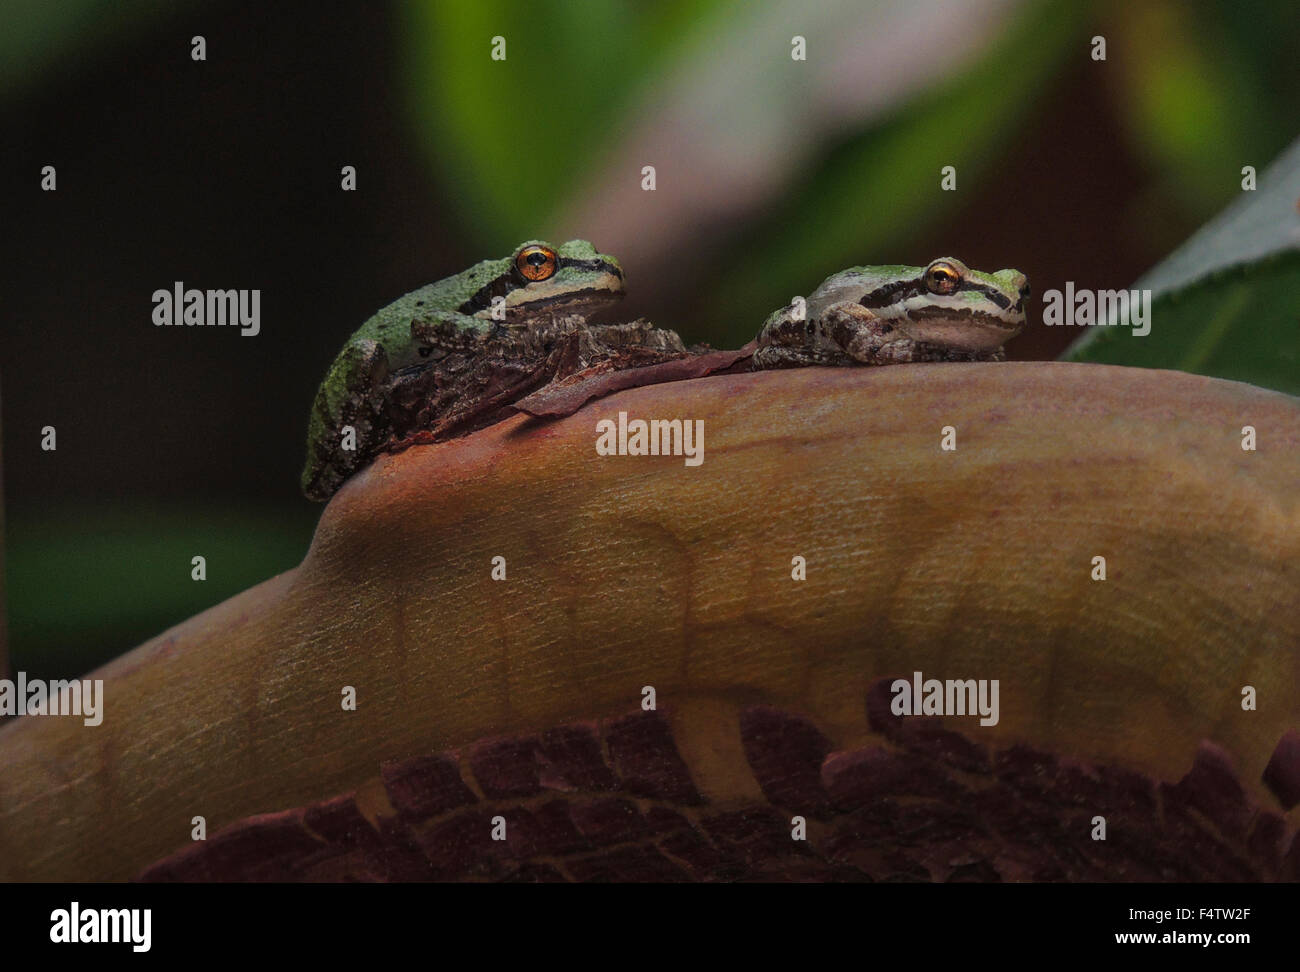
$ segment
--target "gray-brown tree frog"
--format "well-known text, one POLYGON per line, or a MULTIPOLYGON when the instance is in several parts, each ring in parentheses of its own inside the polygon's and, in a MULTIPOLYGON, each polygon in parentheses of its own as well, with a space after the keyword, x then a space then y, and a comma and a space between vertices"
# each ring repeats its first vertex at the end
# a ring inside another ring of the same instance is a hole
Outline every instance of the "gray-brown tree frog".
POLYGON ((1003 343, 1023 330, 1030 287, 1024 274, 1010 268, 991 273, 972 270, 956 259, 943 257, 924 267, 898 266, 863 266, 846 269, 824 280, 807 299, 801 317, 793 303, 771 314, 759 334, 752 367, 756 370, 817 365, 879 365, 924 361, 1006 360, 1003 343))

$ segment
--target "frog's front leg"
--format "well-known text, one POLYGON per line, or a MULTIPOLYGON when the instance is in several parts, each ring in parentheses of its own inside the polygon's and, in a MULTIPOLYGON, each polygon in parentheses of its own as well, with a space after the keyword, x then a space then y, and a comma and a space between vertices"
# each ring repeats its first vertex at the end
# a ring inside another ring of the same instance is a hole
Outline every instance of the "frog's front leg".
POLYGON ((825 340, 841 355, 840 364, 860 364, 883 365, 927 360, 918 345, 887 319, 878 317, 869 309, 856 302, 846 302, 827 309, 824 315, 825 340))

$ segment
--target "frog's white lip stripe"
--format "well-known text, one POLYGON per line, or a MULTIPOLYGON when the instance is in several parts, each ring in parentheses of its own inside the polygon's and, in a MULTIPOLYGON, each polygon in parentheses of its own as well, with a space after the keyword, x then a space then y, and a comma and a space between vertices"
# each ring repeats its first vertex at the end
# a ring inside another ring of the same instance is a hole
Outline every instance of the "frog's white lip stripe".
POLYGON ((976 323, 981 325, 988 324, 1002 329, 1019 331, 1024 325, 1025 321, 1023 314, 1014 314, 1002 315, 970 307, 936 307, 929 305, 923 308, 908 309, 898 317, 904 317, 909 321, 916 324, 951 323, 967 326, 976 323))
MULTIPOLYGON (((522 277, 513 266, 509 270, 485 284, 469 299, 458 308, 459 312, 468 315, 472 315, 489 307, 493 298, 506 295, 517 289, 528 286, 531 282, 522 277)), ((601 259, 584 259, 565 257, 560 257, 556 275, 565 268, 573 268, 590 271, 600 271, 613 276, 619 281, 623 280, 622 270, 617 264, 601 259)))
POLYGON ((623 297, 621 290, 606 288, 593 287, 580 290, 567 290, 552 296, 532 297, 512 305, 507 302, 506 313, 528 316, 533 314, 571 306, 575 307, 592 308, 614 303, 623 297))

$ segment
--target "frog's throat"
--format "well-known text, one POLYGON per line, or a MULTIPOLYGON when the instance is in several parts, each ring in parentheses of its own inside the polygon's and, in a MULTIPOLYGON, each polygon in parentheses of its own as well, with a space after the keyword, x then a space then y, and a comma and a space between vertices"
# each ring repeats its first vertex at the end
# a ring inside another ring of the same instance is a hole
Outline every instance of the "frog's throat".
POLYGON ((976 310, 964 311, 943 310, 930 312, 916 312, 894 320, 897 325, 911 340, 957 349, 976 351, 992 350, 1023 329, 1024 318, 1005 318, 976 310))

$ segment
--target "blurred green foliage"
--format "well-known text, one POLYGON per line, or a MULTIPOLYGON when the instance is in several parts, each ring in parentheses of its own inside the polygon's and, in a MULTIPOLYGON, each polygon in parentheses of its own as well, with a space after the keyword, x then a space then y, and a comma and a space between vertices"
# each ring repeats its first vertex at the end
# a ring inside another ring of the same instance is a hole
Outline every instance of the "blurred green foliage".
POLYGON ((1147 0, 1135 4, 1117 0, 1110 9, 1119 45, 1115 51, 1122 69, 1113 97, 1127 123, 1133 147, 1147 162, 1159 189, 1199 222, 1218 211, 1240 189, 1234 175, 1244 163, 1262 168, 1295 137, 1300 78, 1296 66, 1300 40, 1300 4, 1287 0, 1147 0))

